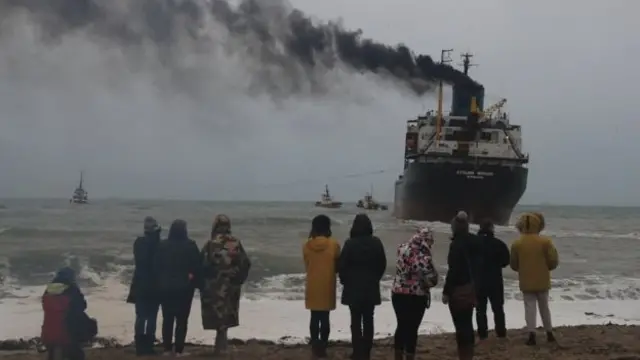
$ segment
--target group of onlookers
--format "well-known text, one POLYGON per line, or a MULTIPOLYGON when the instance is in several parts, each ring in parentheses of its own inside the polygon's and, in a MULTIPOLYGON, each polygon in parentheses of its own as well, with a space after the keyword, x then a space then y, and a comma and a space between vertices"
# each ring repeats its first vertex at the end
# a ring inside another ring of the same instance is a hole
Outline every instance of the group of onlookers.
MULTIPOLYGON (((214 220, 210 238, 201 250, 188 236, 187 223, 183 220, 175 220, 171 225, 167 239, 160 240, 161 229, 154 217, 147 217, 144 221, 144 235, 134 241, 134 255, 135 269, 127 302, 135 304, 135 345, 137 356, 153 355, 158 311, 162 310, 162 342, 164 353, 184 356, 185 341, 194 293, 197 288, 200 292, 203 329, 216 331, 215 342, 215 354, 225 353, 227 349, 227 330, 240 324, 238 319, 241 287, 247 278, 251 263, 240 241, 231 234, 231 223, 226 215, 218 215, 214 220)), ((97 334, 97 323, 84 315, 86 302, 76 283, 73 270, 66 268, 58 273, 43 295, 43 307, 45 315, 42 334, 43 343, 47 346, 50 360, 54 360, 59 352, 67 360, 84 360, 84 354, 81 344, 97 334), (89 322, 93 321, 94 329, 76 320, 83 317, 77 314, 83 314, 89 322)))
POLYGON ((145 219, 145 234, 134 242, 135 269, 128 301, 135 304, 136 311, 135 340, 136 350, 139 355, 154 354, 153 346, 155 339, 155 324, 159 306, 163 314, 162 333, 163 349, 165 353, 183 356, 190 312, 195 290, 199 288, 200 294, 202 322, 204 330, 216 330, 214 353, 224 353, 227 349, 227 330, 239 325, 239 308, 241 288, 248 276, 251 263, 240 241, 232 235, 230 219, 224 215, 219 215, 214 219, 210 238, 201 249, 188 237, 187 226, 185 220, 175 220, 171 225, 167 240, 160 240, 160 228, 155 219, 149 217, 145 219))
MULTIPOLYGON (((170 227, 167 239, 161 240, 161 228, 152 216, 144 219, 144 235, 136 239, 134 246, 135 269, 127 302, 135 304, 135 344, 137 355, 154 355, 157 313, 162 310, 162 344, 165 353, 183 357, 190 312, 195 290, 200 290, 203 329, 216 330, 215 353, 224 353, 227 349, 227 330, 239 325, 239 306, 242 286, 248 276, 251 263, 241 243, 231 232, 231 222, 227 216, 219 215, 214 220, 210 238, 201 250, 189 237, 185 220, 175 220, 170 227)), ((549 306, 550 271, 558 266, 558 254, 550 238, 539 235, 546 225, 541 213, 527 213, 521 216, 516 225, 521 235, 509 248, 495 236, 492 222, 482 223, 477 235, 470 232, 467 214, 460 211, 451 222, 452 235, 447 258, 448 269, 444 281, 441 301, 448 306, 455 329, 458 353, 461 360, 473 359, 475 335, 472 316, 475 308, 478 338, 483 339, 488 337, 487 303, 493 311, 496 336, 506 337, 502 268, 509 266, 517 272, 524 300, 526 324, 529 331, 528 345, 536 345, 536 304, 540 310, 548 341, 554 341, 549 306)), ((374 235, 373 225, 366 214, 358 214, 354 219, 348 238, 341 247, 332 235, 330 218, 320 214, 313 219, 310 233, 302 251, 306 271, 305 304, 310 313, 309 335, 313 356, 320 358, 326 357, 330 330, 330 312, 336 308, 336 284, 338 279, 343 286, 341 303, 349 307, 351 321, 352 359, 361 360, 371 359, 374 333, 374 308, 381 303, 380 283, 388 266, 383 242, 374 235)), ((397 247, 391 299, 397 322, 394 338, 395 360, 411 360, 415 358, 419 328, 425 313, 431 304, 431 291, 439 282, 439 275, 434 264, 432 250, 435 240, 432 230, 425 226, 397 247)), ((53 360, 58 352, 70 360, 84 360, 81 344, 97 334, 97 323, 85 314, 86 302, 76 283, 74 271, 64 267, 47 287, 43 298, 44 320, 42 338, 49 351, 49 359, 53 360)))
MULTIPOLYGON (((448 306, 455 329, 459 360, 473 360, 476 334, 474 330, 473 315, 475 309, 478 338, 488 338, 487 305, 493 310, 496 336, 502 338, 506 337, 506 323, 504 309, 504 297, 503 268, 509 266, 518 273, 525 306, 525 317, 529 335, 526 344, 536 345, 536 303, 539 307, 548 341, 555 342, 548 304, 550 284, 550 272, 558 266, 558 254, 550 238, 539 235, 545 224, 541 213, 527 213, 521 216, 516 225, 521 235, 511 246, 511 252, 504 242, 494 236, 494 225, 489 221, 483 222, 477 234, 470 233, 467 213, 460 211, 451 222, 452 235, 447 258, 448 269, 444 281, 441 301, 448 306)), ((374 308, 381 303, 380 282, 386 270, 387 261, 382 241, 374 235, 371 221, 364 213, 355 217, 349 236, 342 248, 332 236, 330 219, 322 214, 313 219, 309 239, 302 248, 306 270, 306 306, 310 313, 310 336, 313 354, 320 358, 326 357, 326 350, 330 332, 330 312, 336 308, 336 273, 343 287, 341 304, 349 306, 351 317, 352 359, 367 360, 371 358, 374 330, 374 308)), ((407 241, 399 245, 396 252, 395 271, 391 293, 391 299, 397 322, 394 338, 395 360, 415 360, 419 328, 426 310, 431 306, 431 290, 439 283, 439 275, 434 264, 431 250, 435 240, 432 230, 428 227, 420 229, 407 241)))

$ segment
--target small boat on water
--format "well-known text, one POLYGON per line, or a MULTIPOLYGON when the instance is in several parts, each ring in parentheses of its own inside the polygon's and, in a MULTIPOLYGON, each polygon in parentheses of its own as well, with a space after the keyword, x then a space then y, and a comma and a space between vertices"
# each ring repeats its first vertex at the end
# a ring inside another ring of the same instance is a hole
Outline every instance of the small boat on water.
POLYGON ((363 209, 368 210, 387 210, 389 206, 380 203, 376 201, 373 197, 373 188, 371 188, 371 191, 366 193, 363 199, 358 200, 356 206, 363 209))
POLYGON ((87 204, 88 202, 88 193, 83 187, 83 172, 81 172, 80 175, 80 181, 78 186, 74 191, 73 195, 69 201, 70 203, 79 204, 87 204))
POLYGON ((328 185, 325 185, 325 191, 321 196, 321 201, 317 201, 315 204, 316 207, 331 208, 341 208, 342 206, 342 202, 334 201, 332 196, 330 194, 328 187, 328 185))

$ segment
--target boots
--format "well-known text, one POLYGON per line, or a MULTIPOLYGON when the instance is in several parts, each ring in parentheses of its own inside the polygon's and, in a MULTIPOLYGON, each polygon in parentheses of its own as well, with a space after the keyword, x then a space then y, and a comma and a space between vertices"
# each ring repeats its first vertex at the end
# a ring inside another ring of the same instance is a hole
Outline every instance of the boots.
POLYGON ((146 354, 152 356, 156 355, 156 353, 154 349, 155 341, 155 336, 153 335, 145 335, 143 339, 144 339, 144 346, 146 354))
POLYGON ((550 331, 546 332, 547 340, 549 343, 555 343, 556 341, 554 334, 550 331))
POLYGON ((403 360, 403 356, 404 354, 402 350, 395 350, 394 356, 394 360, 403 360))
POLYGON ((325 341, 319 341, 318 344, 318 357, 321 358, 327 358, 328 354, 327 353, 327 349, 328 343, 325 341))
POLYGON ((142 356, 146 355, 144 340, 144 336, 142 335, 137 335, 134 337, 134 341, 136 352, 136 356, 142 356))
POLYGON ((222 354, 226 353, 227 349, 227 330, 225 329, 223 330, 217 330, 216 332, 216 336, 214 346, 214 353, 217 354, 222 354))
POLYGON ((474 356, 474 344, 470 344, 472 345, 467 345, 458 347, 458 356, 459 360, 472 360, 474 356))
POLYGON ((409 353, 405 354, 405 360, 414 360, 415 358, 415 354, 407 354, 409 353))
POLYGON ((316 340, 311 342, 312 352, 313 357, 316 358, 326 358, 327 356, 327 343, 320 340, 316 340))
POLYGON ((532 333, 529 333, 528 339, 525 344, 528 346, 535 346, 537 342, 536 341, 536 335, 534 332, 530 332, 532 333))
POLYGON ((310 343, 311 346, 312 358, 319 358, 319 341, 317 340, 312 340, 310 343))

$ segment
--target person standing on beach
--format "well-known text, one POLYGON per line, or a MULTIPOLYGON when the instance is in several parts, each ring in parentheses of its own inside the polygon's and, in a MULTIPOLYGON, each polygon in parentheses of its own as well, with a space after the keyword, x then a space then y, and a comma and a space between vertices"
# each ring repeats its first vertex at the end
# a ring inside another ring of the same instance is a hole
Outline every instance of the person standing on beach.
POLYGON ((549 291, 551 287, 551 271, 558 267, 558 254, 551 238, 539 235, 545 225, 545 221, 543 215, 539 213, 526 213, 521 216, 517 222, 516 226, 520 233, 520 237, 511 246, 511 268, 518 273, 520 290, 522 291, 525 308, 525 316, 526 324, 529 334, 526 344, 532 346, 536 345, 536 304, 539 310, 546 333, 548 342, 556 342, 555 336, 552 331, 552 324, 549 306, 549 291))
POLYGON ((485 220, 480 226, 478 233, 480 240, 480 250, 483 256, 483 264, 482 271, 478 274, 481 279, 478 284, 477 293, 476 320, 478 337, 482 340, 488 338, 487 303, 490 303, 494 318, 496 336, 500 338, 506 337, 506 324, 504 308, 504 286, 502 269, 510 265, 510 256, 509 249, 503 241, 495 237, 494 232, 494 226, 491 220, 485 220))
POLYGON ((459 360, 471 360, 474 356, 475 335, 473 325, 473 310, 477 302, 476 288, 481 286, 478 275, 483 260, 478 250, 479 240, 475 234, 469 233, 468 214, 461 210, 452 221, 451 225, 452 233, 452 240, 449 248, 448 259, 448 268, 443 289, 443 303, 448 304, 455 329, 458 354, 459 360))
POLYGON ((438 275, 432 259, 431 247, 434 243, 433 231, 427 227, 419 229, 407 242, 400 245, 397 250, 396 270, 392 290, 392 304, 396 316, 397 324, 394 336, 395 360, 411 360, 415 358, 419 326, 422 321, 426 309, 430 307, 431 300, 430 289, 436 286, 438 282, 438 275))
POLYGON ((59 270, 52 281, 47 286, 42 298, 42 305, 44 313, 44 318, 42 327, 41 340, 48 350, 48 360, 55 360, 63 358, 70 360, 85 360, 85 354, 82 347, 83 341, 94 336, 98 328, 91 330, 92 334, 86 334, 87 330, 85 320, 86 316, 84 312, 88 306, 84 297, 76 282, 75 271, 67 266, 59 270))
POLYGON ((143 222, 144 235, 135 240, 133 248, 135 268, 129 294, 126 302, 135 304, 135 313, 136 317, 134 326, 135 336, 134 341, 137 355, 154 355, 153 347, 155 340, 157 317, 160 302, 156 293, 153 269, 153 261, 160 239, 161 228, 153 217, 147 216, 143 222))
POLYGON ((346 241, 340 254, 338 268, 340 281, 343 286, 341 301, 343 305, 349 306, 351 318, 351 333, 353 352, 351 358, 358 360, 370 360, 373 343, 374 329, 374 307, 381 304, 380 283, 385 271, 387 263, 384 247, 380 239, 373 235, 373 226, 367 214, 357 214, 354 219, 350 233, 350 237, 346 241))
POLYGON ((187 224, 184 220, 177 219, 171 225, 169 230, 168 239, 162 240, 159 245, 154 260, 154 273, 156 277, 156 286, 161 304, 163 318, 162 329, 163 346, 165 354, 175 351, 178 356, 183 355, 188 324, 188 319, 190 312, 195 289, 201 275, 200 268, 200 252, 195 242, 188 237, 187 224), (174 332, 174 322, 175 324, 175 348, 172 343, 174 332))
POLYGON ((336 308, 336 280, 337 264, 340 253, 340 246, 336 240, 332 238, 331 221, 326 215, 318 215, 312 221, 312 228, 308 239, 303 246, 303 256, 306 274, 305 293, 305 303, 306 309, 310 310, 310 339, 314 356, 323 358, 327 356, 326 350, 330 333, 330 312, 336 308))
POLYGON ((214 220, 210 239, 204 246, 200 254, 203 272, 203 283, 200 291, 202 322, 204 330, 216 330, 214 354, 224 354, 227 349, 227 329, 239 326, 239 311, 241 292, 241 288, 248 276, 251 263, 239 239, 232 235, 230 220, 226 215, 218 215, 214 220))

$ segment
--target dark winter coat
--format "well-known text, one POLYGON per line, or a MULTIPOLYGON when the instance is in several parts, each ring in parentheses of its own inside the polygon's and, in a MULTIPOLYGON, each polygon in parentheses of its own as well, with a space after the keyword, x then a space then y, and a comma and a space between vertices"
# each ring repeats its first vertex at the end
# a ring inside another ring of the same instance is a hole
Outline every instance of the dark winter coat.
POLYGON ((341 301, 343 305, 377 305, 381 304, 380 283, 386 269, 387 262, 384 247, 380 239, 374 236, 362 236, 348 239, 345 243, 339 258, 338 265, 339 280, 343 286, 341 301))
POLYGON ((158 302, 155 286, 155 282, 154 267, 153 263, 156 252, 160 242, 160 231, 154 231, 145 234, 144 236, 139 237, 135 240, 133 248, 135 269, 127 301, 128 303, 144 302, 151 303, 158 302))
POLYGON ((160 241, 154 259, 154 265, 155 283, 156 289, 160 295, 176 292, 192 291, 197 287, 201 278, 201 272, 200 251, 196 243, 187 237, 186 224, 174 222, 170 229, 168 239, 160 241))
POLYGON ((483 259, 478 250, 480 240, 477 235, 469 233, 461 233, 453 236, 447 258, 448 268, 443 289, 443 295, 451 296, 454 288, 473 282, 476 287, 481 286, 481 280, 478 274, 482 268, 483 259))
POLYGON ((503 283, 503 276, 502 269, 506 267, 510 264, 510 254, 509 249, 503 241, 495 237, 492 232, 478 232, 479 242, 479 251, 482 255, 483 260, 482 264, 482 268, 479 274, 480 283, 484 289, 491 290, 495 290, 499 291, 504 288, 503 283))

